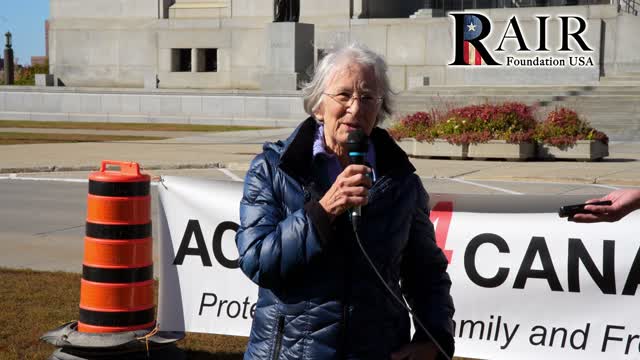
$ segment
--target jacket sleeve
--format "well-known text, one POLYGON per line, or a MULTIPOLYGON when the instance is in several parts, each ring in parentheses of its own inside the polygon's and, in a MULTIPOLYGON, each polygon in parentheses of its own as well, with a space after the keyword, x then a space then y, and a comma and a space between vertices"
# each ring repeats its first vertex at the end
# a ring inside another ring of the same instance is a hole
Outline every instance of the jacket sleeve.
MULTIPOLYGON (((436 244, 433 224, 429 221, 428 196, 420 180, 416 176, 417 198, 407 246, 405 250, 402 266, 401 283, 403 292, 409 304, 422 323, 449 356, 453 356, 454 349, 453 326, 452 318, 454 313, 453 299, 450 295, 451 280, 446 271, 448 262, 440 248, 436 244)), ((432 340, 414 320, 415 333, 412 342, 432 340)))
POLYGON ((276 180, 275 165, 269 163, 267 156, 263 153, 254 159, 246 176, 242 199, 240 205, 240 225, 236 235, 236 243, 239 253, 239 263, 242 270, 252 281, 262 287, 275 289, 289 281, 295 276, 300 277, 309 263, 322 251, 322 241, 314 227, 309 213, 314 212, 314 217, 322 217, 317 214, 317 206, 306 206, 287 215, 283 199, 286 189, 275 189, 274 181, 285 181, 283 176, 276 180), (316 211, 307 211, 314 207, 316 211))

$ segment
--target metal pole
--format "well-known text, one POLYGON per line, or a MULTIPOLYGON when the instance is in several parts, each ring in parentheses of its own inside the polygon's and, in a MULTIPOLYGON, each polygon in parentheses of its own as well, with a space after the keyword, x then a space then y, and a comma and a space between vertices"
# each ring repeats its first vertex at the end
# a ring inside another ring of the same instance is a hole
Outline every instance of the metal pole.
POLYGON ((14 85, 14 55, 12 47, 12 37, 10 31, 5 34, 6 39, 6 43, 4 51, 4 69, 5 85, 14 85))

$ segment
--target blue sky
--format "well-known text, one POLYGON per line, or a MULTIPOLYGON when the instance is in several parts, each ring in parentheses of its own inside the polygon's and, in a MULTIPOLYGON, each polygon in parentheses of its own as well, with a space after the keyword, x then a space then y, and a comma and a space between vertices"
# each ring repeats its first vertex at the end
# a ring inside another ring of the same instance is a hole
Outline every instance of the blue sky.
POLYGON ((13 38, 14 57, 17 57, 20 64, 29 65, 31 56, 41 56, 45 55, 45 39, 44 22, 49 16, 49 0, 0 0, 2 3, 0 6, 0 32, 2 35, 0 38, 0 56, 3 56, 3 52, 5 45, 5 39, 4 35, 7 31, 11 31, 13 38))

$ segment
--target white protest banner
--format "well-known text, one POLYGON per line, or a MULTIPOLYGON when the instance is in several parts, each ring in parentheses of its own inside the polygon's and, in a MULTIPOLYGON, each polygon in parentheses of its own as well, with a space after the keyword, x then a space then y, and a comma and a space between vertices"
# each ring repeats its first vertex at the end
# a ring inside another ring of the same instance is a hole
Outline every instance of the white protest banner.
MULTIPOLYGON (((640 279, 640 265, 638 233, 639 213, 634 213, 619 222, 611 224, 575 224, 559 218, 555 212, 559 205, 583 202, 584 196, 551 197, 479 195, 434 195, 431 200, 433 207, 431 218, 436 228, 437 240, 450 261, 449 272, 453 281, 452 294, 456 307, 455 321, 456 355, 484 359, 635 359, 640 357, 640 324, 636 319, 640 314, 635 296, 640 279)), ((162 330, 200 332, 248 336, 258 288, 236 267, 237 253, 234 241, 243 184, 165 176, 163 186, 159 186, 161 237, 159 323, 162 330)))
POLYGON ((181 177, 163 177, 163 186, 159 186, 161 239, 160 256, 160 286, 158 320, 162 330, 197 332, 248 336, 257 295, 257 287, 241 271, 236 264, 238 254, 235 244, 235 230, 239 221, 239 204, 242 193, 242 183, 210 181, 181 177))

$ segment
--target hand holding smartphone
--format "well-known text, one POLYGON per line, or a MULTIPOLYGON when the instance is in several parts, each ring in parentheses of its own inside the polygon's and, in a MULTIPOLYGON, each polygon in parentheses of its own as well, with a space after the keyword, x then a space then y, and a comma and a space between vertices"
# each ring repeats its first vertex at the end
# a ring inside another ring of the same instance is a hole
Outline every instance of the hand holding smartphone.
POLYGON ((560 207, 558 213, 559 217, 571 217, 579 213, 584 213, 589 214, 593 212, 583 209, 587 205, 601 205, 599 206, 608 205, 612 205, 612 203, 609 199, 605 201, 601 201, 589 203, 578 204, 572 205, 568 205, 560 207))

